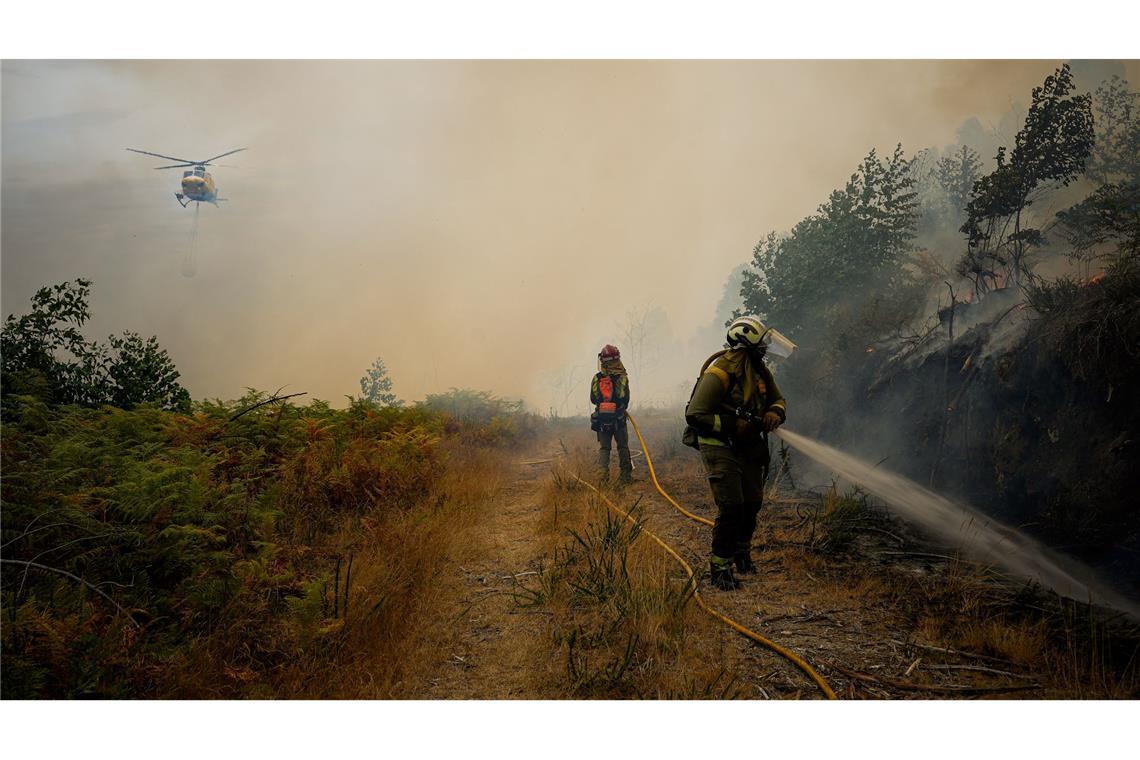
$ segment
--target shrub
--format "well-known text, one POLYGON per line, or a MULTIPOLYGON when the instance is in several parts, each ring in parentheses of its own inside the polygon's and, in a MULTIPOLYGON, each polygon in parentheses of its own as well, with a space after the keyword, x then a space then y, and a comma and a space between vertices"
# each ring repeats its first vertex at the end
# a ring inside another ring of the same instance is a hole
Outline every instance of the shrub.
POLYGON ((266 397, 253 391, 237 404, 202 403, 189 415, 144 406, 131 410, 52 405, 31 396, 7 398, 2 432, 4 573, 2 577, 4 697, 218 696, 273 693, 271 672, 296 658, 309 641, 332 633, 323 614, 333 556, 368 537, 361 517, 382 525, 387 512, 404 512, 429 499, 445 464, 438 446, 439 419, 424 410, 378 410, 362 403, 338 411, 319 401, 302 410, 281 403, 236 415, 266 397))
POLYGON ((640 521, 632 523, 607 511, 578 531, 570 531, 571 540, 556 551, 552 562, 531 586, 521 586, 515 598, 524 606, 551 606, 555 611, 552 633, 569 690, 573 695, 606 697, 639 696, 656 688, 681 655, 686 631, 685 608, 693 587, 675 581, 664 568, 664 560, 651 549, 646 553, 639 550, 640 521))
POLYGON ((8 316, 0 333, 4 395, 20 394, 33 395, 53 403, 93 406, 109 404, 125 408, 148 403, 172 410, 187 410, 190 404, 190 395, 178 382, 179 374, 168 354, 153 337, 145 341, 136 333, 126 332, 121 336, 111 336, 106 344, 87 341, 79 330, 90 317, 88 302, 91 282, 82 278, 50 287, 41 288, 32 298, 32 312, 21 317, 8 316))
POLYGON ((443 394, 429 394, 421 405, 425 409, 441 414, 446 418, 446 430, 468 443, 474 445, 494 446, 533 437, 543 423, 542 418, 526 411, 522 401, 502 399, 486 391, 461 390, 454 388, 443 394))

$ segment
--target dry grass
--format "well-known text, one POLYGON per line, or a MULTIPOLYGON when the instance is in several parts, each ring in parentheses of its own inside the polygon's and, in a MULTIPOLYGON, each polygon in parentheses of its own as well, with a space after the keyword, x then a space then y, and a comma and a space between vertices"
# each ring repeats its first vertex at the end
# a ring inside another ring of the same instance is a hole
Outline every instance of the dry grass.
MULTIPOLYGON (((860 511, 832 488, 823 494, 820 507, 809 522, 781 535, 796 545, 783 556, 790 572, 821 574, 834 582, 812 587, 814 604, 842 604, 857 599, 862 606, 891 612, 881 623, 907 630, 901 638, 924 645, 956 650, 972 662, 1029 675, 1042 686, 1034 697, 1089 698, 1135 698, 1140 691, 1140 632, 1108 613, 1054 597, 1016 583, 993 568, 950 554, 940 559, 937 547, 908 558, 905 552, 895 552, 887 566, 875 567, 868 562, 872 555, 885 550, 882 524, 860 518, 860 511), (835 568, 834 547, 846 549, 841 568, 835 568)), ((935 661, 957 662, 961 660, 935 656, 935 661)))
MULTIPOLYGON (((551 545, 550 560, 537 579, 519 587, 515 600, 523 608, 538 608, 546 612, 547 645, 534 650, 534 666, 539 678, 558 684, 556 697, 576 698, 734 698, 743 692, 735 678, 703 650, 698 639, 708 634, 710 623, 689 604, 690 588, 680 567, 642 534, 642 522, 631 523, 607 508, 593 493, 576 482, 566 471, 555 471, 543 494, 545 540, 551 545)), ((571 469, 587 460, 581 452, 573 452, 568 460, 571 469)), ((638 515, 637 504, 622 503, 624 507, 638 515)))
POLYGON ((966 623, 952 637, 956 648, 984 655, 1000 658, 1019 665, 1031 666, 1042 662, 1048 645, 1048 639, 1044 625, 1040 622, 1025 622, 1011 621, 1003 617, 988 620, 977 620, 966 623))
POLYGON ((276 690, 279 695, 306 698, 386 698, 406 696, 406 685, 433 666, 440 618, 451 612, 454 604, 448 584, 442 581, 445 572, 479 549, 478 523, 507 478, 504 455, 487 449, 459 448, 450 451, 448 466, 429 502, 417 509, 389 516, 381 520, 345 525, 337 540, 353 558, 351 583, 347 595, 347 613, 342 602, 338 619, 331 619, 327 602, 322 615, 314 617, 310 637, 303 655, 280 676, 276 690))

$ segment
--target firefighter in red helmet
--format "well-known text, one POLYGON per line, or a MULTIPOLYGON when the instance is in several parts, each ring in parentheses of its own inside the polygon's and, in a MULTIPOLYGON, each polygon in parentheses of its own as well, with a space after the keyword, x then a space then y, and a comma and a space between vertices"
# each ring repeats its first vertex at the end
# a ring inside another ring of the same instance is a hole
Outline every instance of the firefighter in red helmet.
POLYGON ((599 370, 592 380, 590 399, 595 408, 591 418, 591 427, 597 434, 600 446, 598 462, 600 482, 606 483, 609 477, 609 465, 612 443, 615 439, 618 447, 619 471, 619 486, 631 483, 632 466, 626 421, 626 411, 630 400, 629 379, 620 357, 620 352, 615 346, 607 344, 598 355, 599 370))

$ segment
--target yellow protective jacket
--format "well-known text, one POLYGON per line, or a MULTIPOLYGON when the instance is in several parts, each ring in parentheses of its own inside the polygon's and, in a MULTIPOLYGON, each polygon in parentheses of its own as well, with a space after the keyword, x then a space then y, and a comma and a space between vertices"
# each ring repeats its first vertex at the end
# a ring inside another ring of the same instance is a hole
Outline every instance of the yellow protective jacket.
POLYGON ((786 420, 786 402, 770 369, 761 361, 758 367, 749 359, 745 349, 727 349, 712 356, 706 363, 686 409, 686 421, 697 433, 699 442, 714 445, 726 445, 726 439, 735 431, 735 416, 723 406, 742 409, 757 415, 773 412, 786 420))

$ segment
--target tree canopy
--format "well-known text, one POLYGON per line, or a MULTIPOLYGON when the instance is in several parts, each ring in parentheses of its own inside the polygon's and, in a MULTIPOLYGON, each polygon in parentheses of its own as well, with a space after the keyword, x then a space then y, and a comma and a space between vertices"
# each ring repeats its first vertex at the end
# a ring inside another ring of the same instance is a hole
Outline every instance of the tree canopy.
POLYGON ((899 145, 885 161, 871 150, 842 189, 834 191, 816 213, 802 220, 785 237, 772 232, 754 248, 751 268, 743 274, 743 311, 759 314, 790 335, 803 337, 819 334, 827 329, 832 306, 858 299, 871 285, 887 293, 909 279, 904 264, 912 248, 918 202, 910 163, 899 145))
POLYGON ((1027 211, 1044 191, 1057 184, 1066 186, 1081 175, 1094 144, 1094 134, 1091 95, 1076 94, 1070 67, 1065 63, 1032 92, 1032 102, 1022 128, 1016 135, 1012 152, 1000 147, 995 158, 997 167, 975 183, 966 207, 967 219, 961 230, 967 237, 967 251, 957 266, 958 274, 971 280, 978 295, 1000 285, 1020 283, 1023 277, 1032 272, 1031 254, 1045 242, 1041 229, 1030 226, 1027 211))
POLYGON ((378 357, 366 371, 364 376, 360 380, 361 393, 364 399, 381 406, 392 407, 400 407, 403 402, 392 392, 392 382, 383 359, 378 357))
POLYGON ((144 340, 136 333, 128 331, 103 343, 87 340, 80 330, 90 317, 89 301, 91 280, 79 279, 39 289, 31 299, 32 311, 19 317, 10 314, 4 323, 0 339, 4 396, 19 394, 34 395, 52 403, 88 406, 110 405, 128 409, 140 404, 154 404, 169 410, 189 409, 190 395, 178 381, 180 376, 171 358, 154 337, 144 340))

